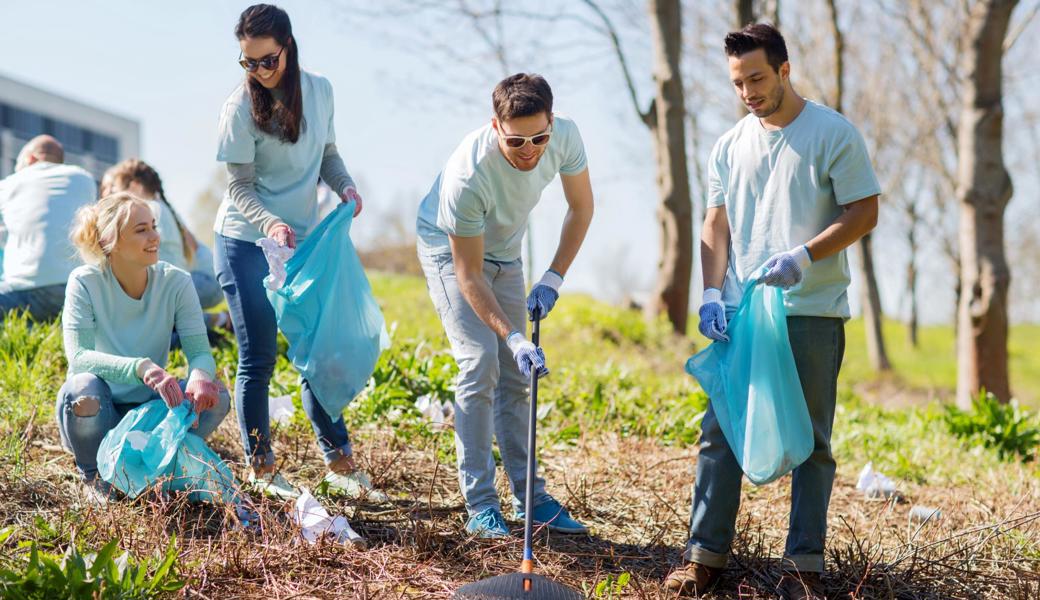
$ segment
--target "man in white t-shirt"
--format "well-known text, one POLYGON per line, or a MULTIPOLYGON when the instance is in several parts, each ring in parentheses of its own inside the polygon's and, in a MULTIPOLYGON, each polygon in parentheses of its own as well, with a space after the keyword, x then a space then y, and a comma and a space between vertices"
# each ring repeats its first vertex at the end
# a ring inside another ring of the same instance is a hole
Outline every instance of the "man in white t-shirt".
POLYGON ((78 208, 96 201, 96 183, 90 174, 82 168, 64 164, 64 148, 54 137, 41 135, 28 142, 22 150, 16 163, 16 172, 0 182, 0 219, 6 232, 0 288, 0 312, 5 313, 15 309, 28 310, 37 320, 48 320, 57 317, 63 305, 65 286, 71 271, 81 263, 68 237, 78 208))
MULTIPOLYGON (((780 32, 768 24, 753 24, 726 36, 725 45, 731 82, 750 113, 717 141, 709 160, 709 192, 702 236, 704 296, 700 312, 700 332, 717 343, 728 343, 727 322, 737 310, 743 288, 754 280, 783 289, 789 340, 813 428, 815 447, 810 457, 793 471, 790 525, 782 563, 781 593, 784 598, 798 600, 822 599, 827 511, 836 469, 830 443, 835 410, 837 379, 844 351, 844 320, 850 317, 847 293, 850 277, 845 249, 871 230, 877 222, 880 189, 864 141, 854 126, 842 114, 799 96, 792 87, 786 44, 780 32)), ((666 578, 667 590, 702 595, 716 582, 727 562, 740 500, 742 472, 721 429, 713 407, 703 417, 688 545, 683 557, 687 563, 666 578)))
MULTIPOLYGON (((455 427, 460 485, 470 517, 465 529, 482 538, 509 536, 495 487, 495 464, 491 446, 494 432, 514 495, 516 517, 522 518, 526 479, 528 412, 528 383, 532 370, 540 377, 548 373, 544 353, 526 338, 526 320, 545 317, 552 310, 564 277, 582 243, 593 214, 593 198, 583 143, 574 121, 552 113, 552 91, 542 76, 520 73, 499 82, 492 95, 494 115, 490 123, 468 134, 454 151, 419 208, 417 226, 419 254, 431 297, 443 324, 460 370, 456 385, 455 427), (521 245, 529 214, 539 201, 542 192, 559 174, 568 206, 556 255, 545 274, 526 298, 521 259, 521 245)), ((562 533, 584 533, 588 530, 546 492, 543 478, 533 480, 532 521, 562 533)))

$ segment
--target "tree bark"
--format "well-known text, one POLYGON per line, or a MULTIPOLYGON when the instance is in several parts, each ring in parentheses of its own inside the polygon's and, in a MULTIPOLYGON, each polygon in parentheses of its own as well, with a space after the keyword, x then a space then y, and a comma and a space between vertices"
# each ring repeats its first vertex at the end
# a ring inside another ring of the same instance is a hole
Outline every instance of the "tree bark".
POLYGON ((972 7, 968 17, 964 67, 963 103, 958 138, 958 200, 961 206, 960 217, 961 299, 958 309, 958 373, 957 404, 969 408, 972 399, 983 387, 1003 402, 1011 397, 1008 375, 1008 321, 1007 308, 1010 271, 1005 257, 1003 216, 1014 189, 1002 156, 1002 65, 1004 42, 1017 0, 981 0, 972 7))
POLYGON ((647 309, 652 316, 666 312, 674 332, 686 335, 693 248, 692 221, 692 207, 686 151, 684 90, 679 63, 682 51, 681 0, 651 0, 649 7, 654 63, 655 100, 648 124, 653 134, 657 171, 657 184, 660 201, 657 211, 660 230, 660 256, 655 287, 647 309))
POLYGON ((862 295, 864 327, 869 361, 874 371, 886 371, 891 369, 891 364, 888 358, 883 338, 881 305, 872 255, 872 236, 869 232, 857 242, 858 250, 860 279, 862 295))
POLYGON ((755 21, 754 6, 754 0, 735 0, 735 9, 736 25, 735 29, 738 30, 755 21))
MULTIPOLYGON (((872 255, 871 233, 857 241, 859 261, 858 273, 860 282, 865 333, 869 360, 874 371, 886 371, 891 369, 884 342, 882 326, 882 310, 872 255)), ((838 113, 843 113, 844 87, 844 57, 845 51, 844 36, 839 24, 839 14, 836 0, 828 0, 827 4, 834 47, 835 81, 833 107, 838 113)))
POLYGON ((909 222, 908 238, 909 254, 907 272, 907 293, 909 300, 909 316, 907 328, 908 341, 912 348, 917 348, 919 344, 918 333, 919 323, 917 286, 917 257, 918 245, 916 235, 917 223, 918 219, 915 205, 910 201, 907 211, 909 222))

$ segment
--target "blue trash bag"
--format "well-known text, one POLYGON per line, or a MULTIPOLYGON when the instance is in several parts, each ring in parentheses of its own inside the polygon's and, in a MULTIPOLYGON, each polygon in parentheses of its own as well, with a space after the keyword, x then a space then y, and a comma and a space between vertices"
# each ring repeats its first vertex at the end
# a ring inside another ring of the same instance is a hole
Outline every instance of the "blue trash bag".
POLYGON ((189 431, 196 419, 190 402, 186 401, 170 410, 162 400, 156 399, 130 410, 113 429, 108 432, 100 445, 97 456, 99 475, 130 498, 135 498, 148 488, 158 484, 163 491, 188 491, 190 501, 224 501, 238 503, 240 499, 232 472, 225 462, 209 448, 199 436, 189 431))
POLYGON ((366 385, 373 372, 381 351, 389 346, 389 338, 381 312, 349 235, 355 204, 351 202, 340 205, 315 228, 286 263, 286 282, 276 291, 266 290, 275 311, 279 327, 289 343, 288 356, 302 377, 306 379, 324 411, 334 420, 339 420, 343 410, 366 385))
POLYGON ((708 396, 721 429, 737 461, 751 482, 760 485, 771 482, 794 469, 808 458, 814 447, 814 433, 790 344, 782 289, 761 284, 757 281, 766 270, 761 269, 745 286, 740 304, 727 329, 730 342, 716 341, 686 361, 686 371, 696 378, 708 396))

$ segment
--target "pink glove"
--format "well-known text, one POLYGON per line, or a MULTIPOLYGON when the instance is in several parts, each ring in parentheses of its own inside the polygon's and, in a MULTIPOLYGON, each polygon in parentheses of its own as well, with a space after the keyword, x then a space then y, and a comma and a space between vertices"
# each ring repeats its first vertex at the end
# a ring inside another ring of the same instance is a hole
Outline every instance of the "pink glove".
POLYGON ((195 369, 189 379, 185 390, 185 394, 192 403, 195 409, 197 415, 216 406, 219 398, 219 388, 216 383, 211 380, 208 375, 195 369))
POLYGON ((157 392, 169 408, 175 408, 183 401, 184 397, 183 393, 179 385, 177 378, 172 375, 154 363, 148 360, 149 364, 142 376, 142 380, 148 387, 157 392))
POLYGON ((363 203, 360 195, 353 186, 349 187, 340 195, 343 202, 348 202, 352 200, 356 202, 354 217, 357 217, 361 212, 363 203))

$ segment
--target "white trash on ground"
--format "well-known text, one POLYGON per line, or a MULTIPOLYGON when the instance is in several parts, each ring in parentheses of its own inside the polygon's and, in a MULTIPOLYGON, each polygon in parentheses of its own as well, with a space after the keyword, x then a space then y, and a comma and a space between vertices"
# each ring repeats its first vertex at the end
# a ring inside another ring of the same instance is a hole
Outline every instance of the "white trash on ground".
POLYGON ((278 423, 286 423, 290 421, 295 412, 295 408, 293 404, 291 395, 285 395, 283 396, 269 396, 269 415, 271 420, 278 423))
POLYGON ((894 496, 898 496, 897 488, 895 482, 880 472, 875 470, 872 462, 868 462, 860 472, 856 488, 863 493, 866 498, 875 499, 885 499, 894 496))
POLYGON ((443 402, 428 394, 419 397, 415 403, 416 408, 429 420, 436 426, 447 428, 447 420, 453 416, 453 403, 449 402, 443 402))
POLYGON ((942 512, 940 509, 933 507, 921 505, 916 505, 910 508, 908 517, 911 522, 915 522, 923 524, 933 521, 939 520, 942 516, 942 512))
POLYGON ((293 512, 293 519, 301 528, 301 536, 310 543, 314 545, 321 536, 331 536, 337 543, 363 548, 366 544, 364 538, 352 529, 345 517, 340 515, 332 518, 327 511, 307 489, 303 489, 301 495, 296 501, 293 512))
POLYGON ((287 246, 282 246, 272 238, 265 237, 257 240, 256 245, 261 248, 268 263, 270 274, 264 278, 263 282, 266 288, 272 291, 276 291, 284 285, 287 275, 285 264, 293 255, 295 251, 287 246))

